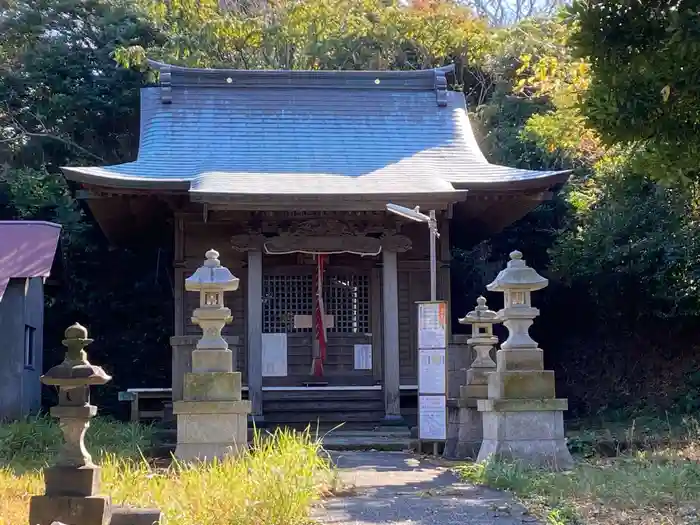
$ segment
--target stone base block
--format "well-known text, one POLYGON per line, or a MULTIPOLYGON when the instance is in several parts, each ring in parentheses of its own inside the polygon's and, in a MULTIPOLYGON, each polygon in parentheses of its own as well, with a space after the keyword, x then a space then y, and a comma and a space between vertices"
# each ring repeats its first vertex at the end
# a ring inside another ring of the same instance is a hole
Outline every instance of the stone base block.
POLYGON ((455 453, 458 439, 459 423, 459 408, 450 405, 448 399, 447 414, 447 427, 446 438, 443 450, 443 456, 449 458, 456 458, 455 453))
POLYGON ((225 443, 178 443, 176 447, 175 455, 178 460, 189 462, 198 462, 196 461, 209 462, 215 459, 222 460, 229 456, 234 456, 243 452, 247 447, 247 443, 245 442, 233 443, 229 442, 225 443))
POLYGON ((247 439, 247 414, 179 414, 177 425, 178 443, 245 443, 247 439))
POLYGON ((173 403, 173 411, 175 415, 186 414, 249 414, 251 411, 251 405, 250 401, 244 400, 236 401, 177 401, 173 403))
POLYGON ((496 371, 496 367, 489 367, 475 368, 473 367, 467 370, 467 385, 488 385, 488 375, 496 371))
POLYGON ((44 468, 45 496, 54 496, 86 497, 98 494, 100 490, 100 468, 95 466, 87 467, 53 466, 44 468))
POLYGON ((460 386, 460 398, 473 399, 486 399, 488 396, 488 384, 468 384, 460 386))
POLYGON ((248 415, 250 411, 250 403, 245 401, 227 402, 189 402, 185 401, 176 403, 177 423, 177 440, 176 457, 183 460, 201 460, 217 458, 239 453, 247 446, 248 438, 248 415), (219 410, 212 410, 212 405, 221 405, 219 410))
POLYGON ((241 400, 242 387, 240 372, 209 372, 205 373, 186 373, 184 378, 183 395, 183 399, 187 401, 237 401, 241 400))
POLYGON ((488 398, 493 399, 550 399, 555 397, 555 377, 553 371, 541 371, 499 371, 489 375, 488 384, 488 398))
POLYGON ((51 525, 55 522, 59 522, 65 525, 109 525, 112 516, 111 509, 111 501, 109 497, 97 496, 86 497, 52 496, 41 495, 30 498, 29 521, 30 525, 51 525))
MULTIPOLYGON (((573 460, 566 446, 562 410, 539 410, 497 411, 481 410, 488 407, 488 403, 480 401, 479 406, 483 420, 483 439, 477 460, 484 461, 493 456, 510 461, 521 462, 527 466, 544 467, 556 470, 565 470, 573 467, 573 460)), ((519 400, 509 400, 512 405, 519 400)), ((566 400, 551 400, 560 402, 566 400)))
POLYGON ((206 350, 197 349, 192 352, 192 372, 199 373, 233 372, 233 355, 232 351, 227 349, 223 350, 222 349, 206 350))
POLYGON ((156 525, 160 524, 162 517, 161 511, 157 509, 145 509, 125 507, 114 507, 112 513, 112 517, 110 525, 156 525))
POLYGON ((519 370, 543 370, 543 352, 540 348, 532 349, 507 349, 501 348, 496 354, 496 359, 498 370, 508 370, 512 371, 519 370))
POLYGON ((483 430, 482 415, 476 408, 470 407, 460 407, 459 412, 459 421, 458 438, 455 452, 455 456, 461 459, 475 459, 478 455, 482 442, 483 430))

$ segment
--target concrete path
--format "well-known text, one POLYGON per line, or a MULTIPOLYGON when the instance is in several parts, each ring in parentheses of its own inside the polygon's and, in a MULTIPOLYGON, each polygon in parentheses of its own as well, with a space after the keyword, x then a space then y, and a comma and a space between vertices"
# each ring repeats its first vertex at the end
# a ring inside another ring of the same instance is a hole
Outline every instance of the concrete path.
POLYGON ((449 464, 439 460, 422 459, 417 456, 401 452, 345 452, 332 454, 340 472, 341 480, 347 489, 339 496, 325 501, 315 510, 313 518, 323 525, 484 525, 534 525, 539 523, 506 494, 493 490, 462 483, 449 469, 449 464))

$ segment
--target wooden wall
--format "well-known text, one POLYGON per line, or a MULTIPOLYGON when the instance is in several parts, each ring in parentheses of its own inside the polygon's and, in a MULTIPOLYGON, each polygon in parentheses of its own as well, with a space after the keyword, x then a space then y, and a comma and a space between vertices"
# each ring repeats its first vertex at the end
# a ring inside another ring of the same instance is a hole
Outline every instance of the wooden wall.
MULTIPOLYGON (((200 220, 188 218, 180 220, 180 233, 176 232, 175 335, 199 335, 202 331, 191 322, 192 311, 198 306, 199 294, 184 291, 184 279, 203 263, 205 251, 212 248, 219 251, 221 260, 240 280, 239 290, 226 294, 225 300, 233 315, 233 322, 225 327, 224 335, 239 336, 241 348, 246 349, 247 254, 232 250, 229 238, 241 230, 238 224, 205 224, 200 220)), ((358 271, 370 276, 371 324, 369 334, 329 333, 327 359, 325 367, 328 382, 343 384, 373 384, 381 380, 381 363, 380 346, 382 329, 381 302, 381 257, 363 257, 352 255, 332 256, 328 272, 358 271), (373 343, 373 371, 354 370, 353 363, 354 344, 373 343)), ((412 250, 399 254, 398 273, 400 352, 400 376, 402 385, 417 385, 416 301, 430 300, 429 249, 428 229, 424 224, 411 224, 404 225, 402 234, 410 236, 413 242, 412 250)), ((303 378, 310 379, 312 334, 308 332, 297 332, 288 334, 288 378, 264 378, 264 385, 298 385, 303 378)), ((297 255, 263 255, 263 273, 313 272, 313 265, 299 267, 297 255)), ((439 246, 438 299, 449 299, 449 260, 448 235, 445 227, 439 246)), ((241 351, 237 355, 236 369, 242 372, 244 385, 247 379, 247 352, 241 351)))

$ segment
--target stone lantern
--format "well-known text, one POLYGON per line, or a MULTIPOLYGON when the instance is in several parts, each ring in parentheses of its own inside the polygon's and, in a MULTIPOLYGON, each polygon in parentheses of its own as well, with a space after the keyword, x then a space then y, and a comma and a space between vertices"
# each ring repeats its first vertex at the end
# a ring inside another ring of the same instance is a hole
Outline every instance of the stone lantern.
POLYGON ((487 381, 489 373, 495 370, 496 364, 491 357, 490 353, 498 339, 493 333, 493 325, 499 323, 498 314, 488 308, 484 297, 479 297, 475 309, 459 320, 460 324, 469 324, 473 327, 471 336, 467 341, 474 349, 476 356, 467 372, 467 384, 461 388, 460 397, 465 398, 477 399, 481 398, 486 399, 488 395, 487 381))
POLYGON ((63 362, 52 368, 40 378, 42 384, 58 387, 58 405, 50 409, 51 415, 58 418, 64 437, 64 444, 55 461, 55 467, 65 467, 84 468, 92 472, 92 476, 97 476, 98 469, 93 463, 90 455, 85 448, 84 437, 89 425, 89 420, 97 414, 97 407, 90 404, 90 386, 107 384, 112 378, 100 367, 89 363, 84 348, 94 341, 87 337, 88 333, 86 328, 77 323, 66 329, 62 343, 68 349, 63 362))
POLYGON ((92 342, 83 326, 76 324, 66 329, 63 344, 67 349, 64 361, 41 376, 41 382, 58 388, 58 406, 51 407, 51 415, 56 417, 63 433, 64 443, 52 465, 44 469, 44 482, 46 489, 44 496, 32 496, 29 505, 29 518, 31 525, 48 525, 56 520, 68 523, 84 523, 88 525, 102 525, 111 521, 112 507, 109 496, 99 496, 100 484, 100 468, 94 464, 85 446, 85 433, 90 425, 90 421, 97 413, 97 407, 90 404, 90 385, 103 385, 112 379, 98 366, 92 365, 88 360, 84 348, 92 342))
POLYGON ((51 408, 50 414, 58 419, 64 438, 64 443, 52 465, 44 469, 45 495, 33 496, 30 501, 30 524, 47 525, 56 520, 68 523, 81 523, 99 525, 110 522, 112 509, 110 497, 97 495, 100 489, 100 468, 95 465, 85 446, 84 438, 90 421, 97 413, 97 407, 90 404, 90 385, 104 385, 112 379, 101 367, 90 364, 84 349, 91 341, 85 328, 77 323, 66 329, 63 344, 67 349, 63 362, 49 370, 40 379, 43 384, 58 387, 58 405, 51 408))
POLYGON ((498 317, 509 331, 508 337, 496 354, 496 370, 488 376, 488 399, 478 401, 477 406, 483 417, 483 442, 477 460, 484 460, 493 455, 519 460, 531 465, 546 466, 557 469, 569 468, 573 461, 566 445, 563 423, 563 411, 567 409, 567 399, 556 399, 554 371, 544 371, 543 352, 529 334, 529 329, 540 310, 532 306, 531 292, 546 288, 548 281, 527 265, 519 251, 513 251, 507 265, 487 287, 489 291, 504 293, 504 308, 498 312, 498 317))
POLYGON ((472 328, 472 335, 466 342, 474 349, 476 356, 466 373, 466 385, 460 386, 460 397, 458 401, 459 411, 459 426, 456 456, 463 458, 475 458, 481 446, 483 430, 483 426, 481 414, 477 409, 477 400, 488 398, 488 375, 496 369, 496 364, 491 357, 490 353, 498 339, 493 333, 493 325, 500 322, 497 313, 487 308, 485 297, 478 297, 476 308, 468 313, 464 318, 459 319, 460 324, 469 324, 472 328))
POLYGON ((239 279, 220 263, 218 251, 210 250, 205 253, 206 259, 201 267, 184 282, 186 290, 200 293, 200 306, 193 312, 192 321, 202 329, 203 334, 192 353, 192 372, 185 373, 183 385, 183 400, 173 403, 173 411, 177 416, 177 446, 175 455, 182 460, 210 460, 240 451, 247 443, 247 417, 250 412, 250 402, 241 399, 241 373, 233 371, 233 354, 222 334, 223 327, 232 320, 230 309, 224 306, 224 292, 238 290, 239 279))
POLYGON ((198 342, 193 353, 193 372, 231 372, 233 363, 232 358, 232 353, 222 335, 222 330, 226 324, 232 321, 231 310, 224 305, 224 293, 228 291, 236 291, 239 286, 239 279, 232 274, 227 267, 222 266, 218 258, 220 254, 214 250, 208 250, 205 255, 206 259, 201 267, 196 270, 194 274, 185 280, 185 290, 200 293, 200 307, 193 311, 192 322, 202 328, 203 335, 198 342))
POLYGON ((158 509, 138 509, 113 506, 109 496, 99 495, 101 478, 99 467, 94 464, 84 442, 90 419, 96 415, 98 408, 90 403, 90 386, 107 384, 112 378, 100 367, 92 364, 88 361, 85 347, 94 341, 88 337, 86 328, 77 323, 66 329, 62 343, 68 349, 63 362, 47 371, 40 379, 43 384, 58 387, 59 404, 51 408, 50 414, 58 419, 64 438, 64 443, 51 466, 44 469, 45 494, 31 497, 28 521, 33 525, 50 525, 57 523, 88 525, 132 525, 138 523, 158 524, 162 516, 158 509))

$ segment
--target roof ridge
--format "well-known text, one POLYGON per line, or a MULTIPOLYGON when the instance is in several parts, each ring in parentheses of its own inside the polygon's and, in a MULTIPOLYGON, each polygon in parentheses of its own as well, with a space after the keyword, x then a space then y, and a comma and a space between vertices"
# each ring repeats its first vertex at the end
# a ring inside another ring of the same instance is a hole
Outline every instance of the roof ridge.
POLYGON ((160 72, 161 99, 163 103, 172 103, 171 91, 173 87, 225 88, 255 88, 260 89, 289 88, 345 89, 419 91, 435 91, 438 106, 446 105, 447 80, 445 75, 454 71, 454 64, 438 68, 419 70, 300 70, 262 69, 258 70, 236 69, 192 68, 170 64, 148 59, 149 66, 160 72))

